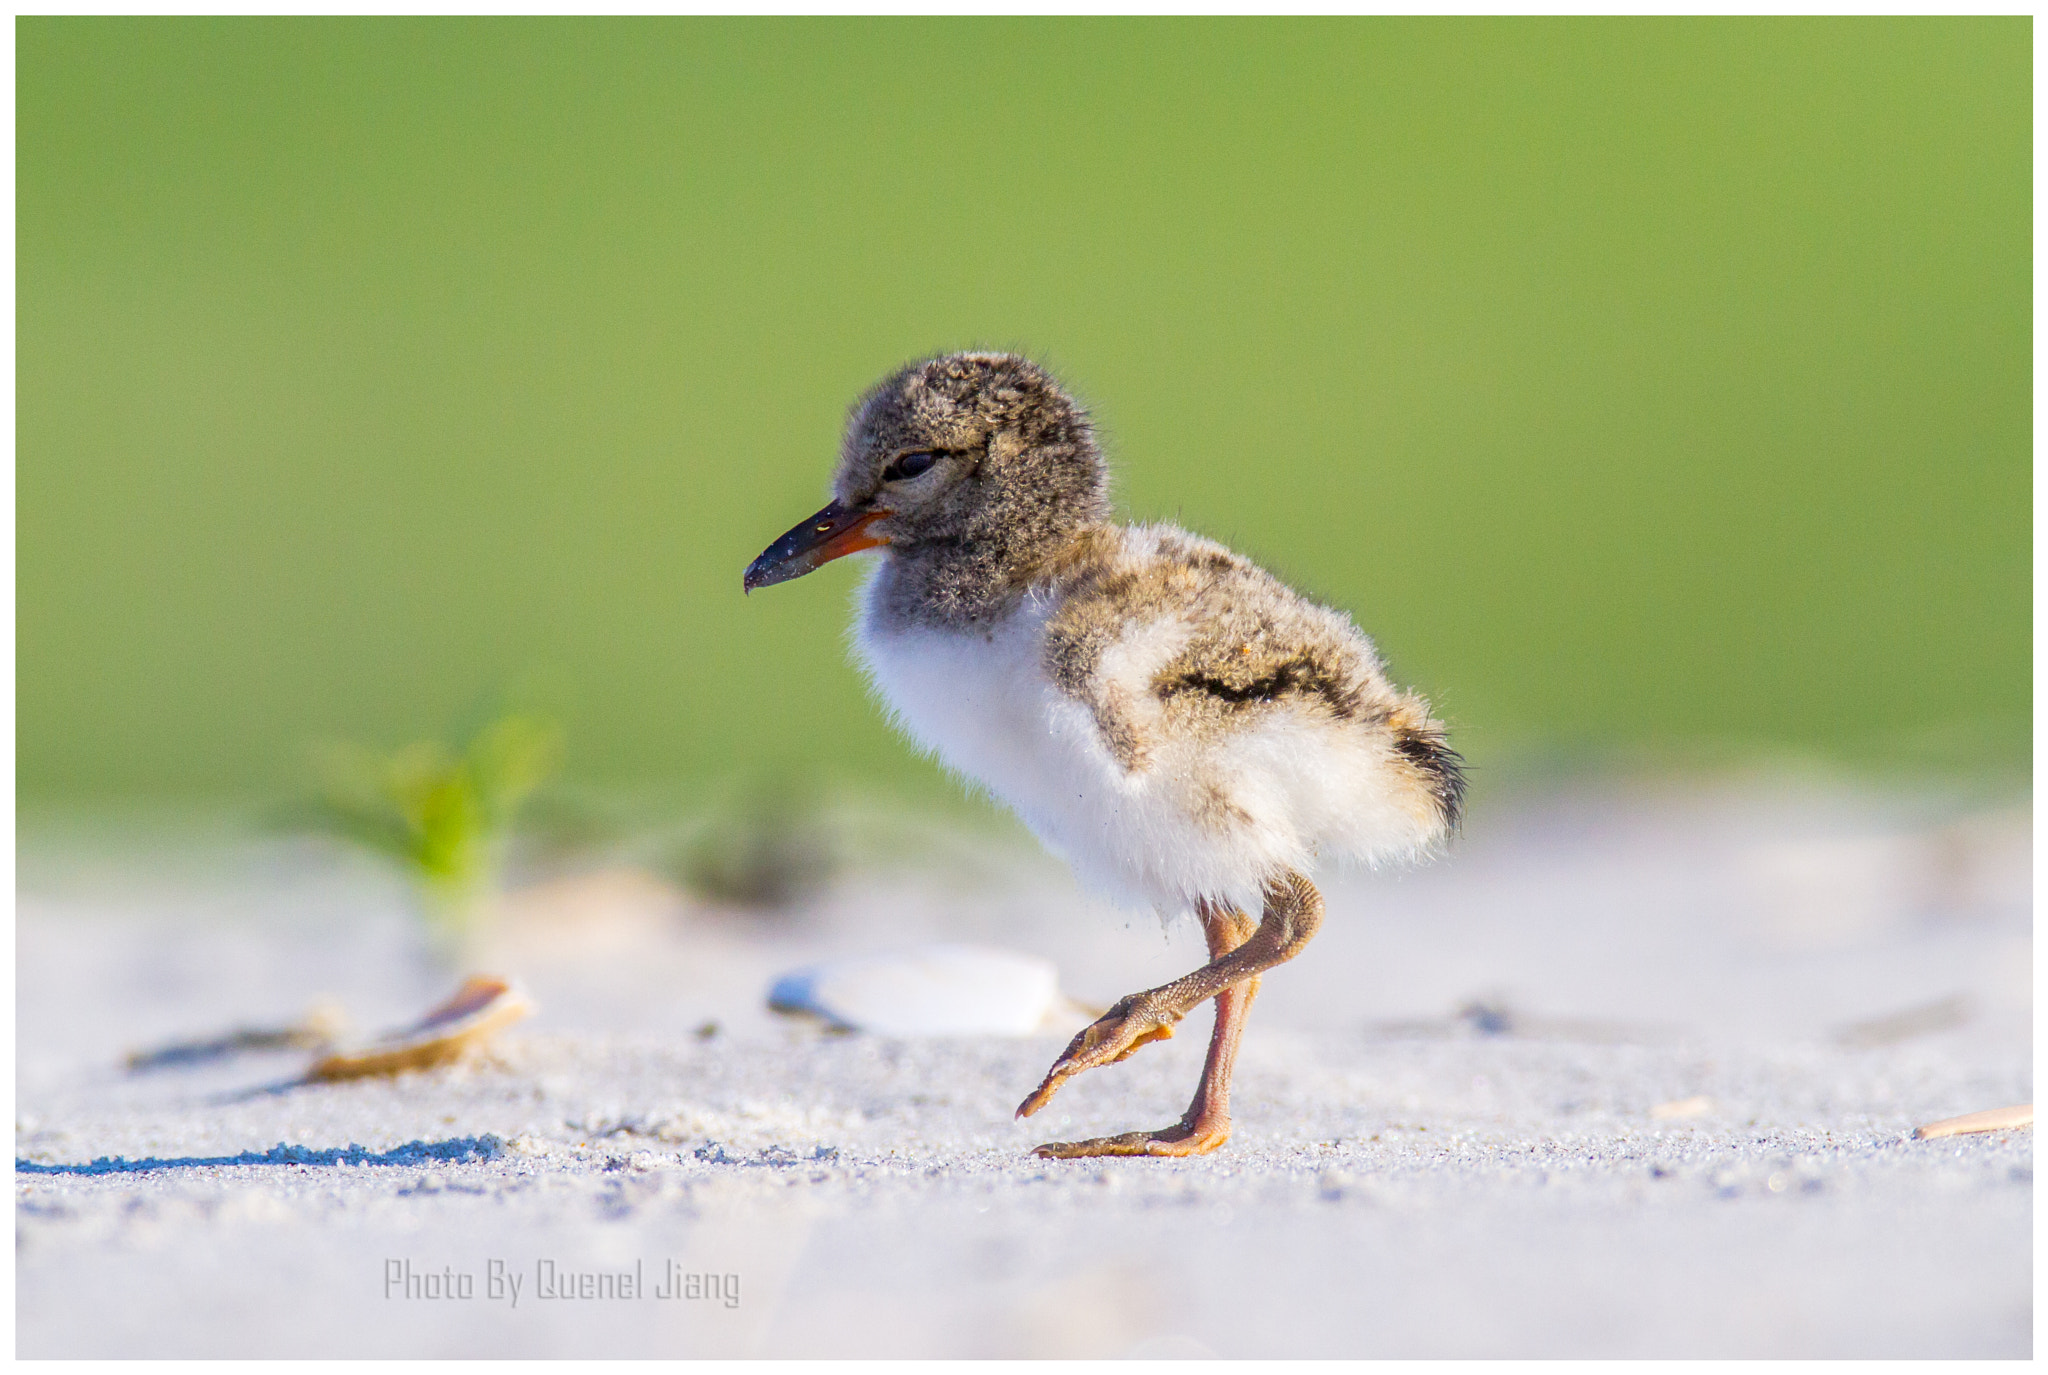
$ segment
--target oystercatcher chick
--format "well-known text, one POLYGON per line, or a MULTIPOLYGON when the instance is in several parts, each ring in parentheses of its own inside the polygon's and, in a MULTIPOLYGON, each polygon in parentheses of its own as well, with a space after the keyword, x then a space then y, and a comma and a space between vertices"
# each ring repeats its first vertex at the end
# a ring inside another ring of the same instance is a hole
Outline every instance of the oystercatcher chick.
POLYGON ((1458 824, 1463 786, 1460 763, 1424 698, 1390 684, 1372 644, 1344 613, 1313 603, 1231 550, 1172 526, 1113 523, 1104 464, 1085 411, 1040 367, 1016 355, 962 352, 912 364, 881 382, 852 408, 828 506, 775 541, 745 572, 746 590, 788 580, 856 550, 881 549, 858 608, 856 653, 899 729, 1007 805, 1088 884, 1123 902, 1199 918, 1211 960, 1182 979, 1123 998, 1071 1042, 1017 1112, 1030 1117, 1076 1074, 1121 1060, 1172 1030, 1201 1001, 1216 1000, 1215 1024, 1200 1084, 1186 1115, 1169 1128, 1036 1147, 1039 1156, 1194 1155, 1218 1149, 1230 1135, 1228 1096, 1236 1045, 1263 972, 1299 953, 1323 921, 1323 901, 1308 877, 1318 859, 1349 858, 1371 864, 1425 854, 1458 824))

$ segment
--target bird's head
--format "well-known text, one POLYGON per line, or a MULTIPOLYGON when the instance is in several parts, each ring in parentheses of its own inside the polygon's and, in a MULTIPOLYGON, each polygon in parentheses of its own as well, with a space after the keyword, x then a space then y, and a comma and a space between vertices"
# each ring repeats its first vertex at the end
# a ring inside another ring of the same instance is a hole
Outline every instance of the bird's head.
POLYGON ((1086 413, 1043 369, 1023 358, 1007 354, 957 353, 910 365, 868 391, 851 409, 829 505, 782 536, 747 569, 747 590, 800 576, 842 555, 886 545, 905 555, 983 545, 1014 548, 1049 540, 1108 516, 1107 477, 1086 413))

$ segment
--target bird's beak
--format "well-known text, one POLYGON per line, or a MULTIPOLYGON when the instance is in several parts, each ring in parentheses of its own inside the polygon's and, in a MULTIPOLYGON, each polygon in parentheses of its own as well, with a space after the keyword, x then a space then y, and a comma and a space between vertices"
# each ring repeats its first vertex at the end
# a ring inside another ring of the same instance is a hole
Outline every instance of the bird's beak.
POLYGON ((849 508, 835 501, 796 526, 772 543, 746 570, 743 583, 745 592, 799 577, 838 557, 887 544, 889 540, 866 533, 868 525, 892 513, 886 510, 849 508))

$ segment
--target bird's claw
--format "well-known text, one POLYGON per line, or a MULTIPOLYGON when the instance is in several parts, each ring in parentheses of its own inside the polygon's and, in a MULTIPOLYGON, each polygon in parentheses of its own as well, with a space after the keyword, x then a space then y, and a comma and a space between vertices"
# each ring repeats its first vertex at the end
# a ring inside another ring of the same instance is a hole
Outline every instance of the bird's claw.
POLYGON ((1170 1038, 1180 1015, 1162 1006, 1149 994, 1128 995, 1110 1008, 1107 1013, 1076 1035, 1037 1088, 1022 1102, 1015 1115, 1027 1118, 1046 1105, 1065 1081, 1084 1071, 1123 1060, 1149 1042, 1170 1038))
POLYGON ((1156 1131, 1138 1131, 1074 1142, 1048 1142, 1035 1147, 1031 1155, 1046 1159, 1067 1159, 1114 1156, 1184 1157, 1211 1153, 1229 1141, 1230 1130, 1227 1118, 1217 1122, 1188 1123, 1184 1121, 1172 1127, 1156 1131))

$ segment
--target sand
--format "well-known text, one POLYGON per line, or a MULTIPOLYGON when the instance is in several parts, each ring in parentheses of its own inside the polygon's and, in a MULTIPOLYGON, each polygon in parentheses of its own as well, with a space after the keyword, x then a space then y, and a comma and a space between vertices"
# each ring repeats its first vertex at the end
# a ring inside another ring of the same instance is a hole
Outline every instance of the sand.
POLYGON ((1478 813, 1454 855, 1432 868, 1331 880, 1326 931, 1261 994, 1240 1066, 1231 1146, 1203 1160, 1045 1162, 1026 1155, 1036 1140, 1167 1124, 1193 1088, 1208 1021, 1070 1087, 1033 1121, 1010 1118, 1064 1038, 835 1036, 764 1010, 772 977, 808 960, 938 940, 981 940, 1057 960, 1067 993, 1098 1005, 1191 967, 1199 942, 1086 900, 1042 857, 970 837, 978 861, 858 870, 801 911, 767 919, 678 901, 645 876, 598 871, 529 892, 494 958, 526 981, 541 1009, 475 1063, 387 1080, 285 1088, 307 1057, 284 1052, 135 1075, 121 1068, 128 1050, 295 1016, 325 994, 367 1028, 407 1021, 454 984, 425 957, 389 876, 308 842, 24 842, 17 947, 17 1343, 21 1356, 2025 1356, 2031 1354, 2031 1130, 1912 1140, 1917 1124, 2032 1099, 2028 814, 1959 795, 1885 794, 1754 780, 1712 787, 1530 793, 1478 813))

